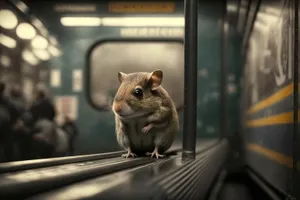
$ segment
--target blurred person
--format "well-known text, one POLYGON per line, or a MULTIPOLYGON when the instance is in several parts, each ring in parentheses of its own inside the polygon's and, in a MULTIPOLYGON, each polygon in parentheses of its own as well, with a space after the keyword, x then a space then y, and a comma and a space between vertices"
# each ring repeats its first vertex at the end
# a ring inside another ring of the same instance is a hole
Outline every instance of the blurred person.
POLYGON ((69 150, 70 148, 69 143, 70 139, 69 138, 69 134, 65 130, 60 127, 57 127, 56 130, 56 136, 55 151, 55 155, 56 157, 67 156, 70 154, 69 150))
POLYGON ((24 113, 26 109, 26 105, 24 97, 22 92, 19 86, 18 85, 14 85, 11 89, 9 93, 9 98, 10 102, 14 105, 18 112, 16 116, 16 121, 13 125, 12 133, 12 137, 14 149, 14 155, 18 160, 22 160, 26 159, 30 139, 27 134, 24 134, 23 126, 23 122, 21 121, 21 117, 23 113, 24 113))
POLYGON ((53 104, 51 99, 50 98, 46 96, 45 91, 41 89, 38 89, 35 100, 32 106, 30 107, 29 111, 32 116, 32 119, 34 122, 38 120, 39 119, 47 119, 53 122, 54 122, 55 116, 56 116, 56 112, 53 104))
POLYGON ((8 125, 10 119, 10 115, 8 110, 5 104, 5 98, 4 94, 5 90, 5 84, 1 82, 0 83, 0 161, 5 161, 5 146, 6 148, 5 144, 6 134, 8 130, 7 124, 8 125))
POLYGON ((33 158, 48 158, 53 157, 55 151, 56 139, 56 125, 51 121, 49 119, 43 118, 44 119, 39 119, 34 125, 34 126, 32 130, 32 140, 31 151, 34 152, 33 158))
POLYGON ((37 89, 36 96, 35 100, 26 113, 23 117, 24 125, 31 130, 30 134, 31 138, 31 144, 30 148, 31 154, 34 158, 48 158, 53 156, 55 150, 56 138, 56 125, 54 121, 56 113, 54 106, 51 99, 47 97, 43 89, 37 89))
POLYGON ((6 85, 2 82, 0 82, 0 140, 0 144, 2 151, 2 156, 1 160, 6 162, 8 161, 12 161, 15 159, 14 154, 14 148, 13 143, 14 145, 13 132, 13 126, 16 122, 19 114, 19 110, 5 94, 6 85))
MULTIPOLYGON (((32 158, 32 153, 31 149, 32 143, 32 131, 31 127, 26 126, 23 120, 22 121, 23 116, 18 120, 17 121, 13 128, 14 128, 13 131, 14 131, 17 144, 18 154, 18 160, 27 160, 32 158)), ((26 113, 22 114, 25 115, 26 113)))
MULTIPOLYGON (((1 82, 0 83, 0 128, 3 128, 8 122, 10 117, 8 114, 6 104, 6 99, 4 95, 5 89, 5 84, 1 82)), ((0 139, 2 138, 2 134, 0 134, 0 139)), ((0 132, 1 133, 3 133, 3 131, 0 132)), ((3 129, 0 129, 1 130, 3 129)))
POLYGON ((20 114, 24 112, 26 107, 26 105, 24 97, 22 92, 19 86, 16 85, 12 87, 9 94, 9 97, 12 102, 18 110, 19 110, 20 114))
POLYGON ((78 130, 76 125, 74 121, 75 120, 73 120, 67 115, 65 115, 64 120, 64 124, 62 125, 62 129, 66 131, 69 137, 69 153, 70 155, 74 155, 74 143, 75 139, 78 134, 78 130))

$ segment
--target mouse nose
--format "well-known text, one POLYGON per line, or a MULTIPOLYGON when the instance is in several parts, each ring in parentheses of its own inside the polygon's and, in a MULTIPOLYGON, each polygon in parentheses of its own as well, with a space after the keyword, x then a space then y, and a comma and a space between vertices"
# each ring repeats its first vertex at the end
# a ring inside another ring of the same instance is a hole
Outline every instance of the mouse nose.
POLYGON ((113 104, 113 108, 115 112, 119 113, 122 109, 121 104, 119 103, 114 102, 113 104))

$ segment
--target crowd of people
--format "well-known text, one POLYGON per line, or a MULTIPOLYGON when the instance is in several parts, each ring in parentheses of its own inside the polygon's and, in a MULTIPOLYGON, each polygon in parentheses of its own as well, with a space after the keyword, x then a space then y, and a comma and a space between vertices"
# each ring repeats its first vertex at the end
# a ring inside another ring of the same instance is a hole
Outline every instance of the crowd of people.
POLYGON ((67 116, 64 117, 64 122, 60 127, 55 121, 56 111, 51 99, 46 95, 44 90, 40 89, 37 90, 33 103, 27 107, 21 89, 17 86, 13 86, 7 94, 6 89, 6 84, 0 81, 0 162, 4 162, 24 160, 43 158, 48 158, 60 156, 74 155, 74 150, 73 145, 77 132, 76 124, 67 116))

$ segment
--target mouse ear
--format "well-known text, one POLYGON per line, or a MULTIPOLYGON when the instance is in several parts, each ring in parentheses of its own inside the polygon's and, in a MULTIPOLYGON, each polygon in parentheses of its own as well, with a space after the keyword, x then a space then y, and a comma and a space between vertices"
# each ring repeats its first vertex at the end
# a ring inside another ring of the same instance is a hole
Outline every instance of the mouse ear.
POLYGON ((122 83, 122 82, 126 77, 128 75, 122 72, 118 72, 118 78, 120 83, 122 83))
POLYGON ((153 90, 155 90, 161 85, 163 77, 163 72, 160 70, 156 70, 150 73, 150 79, 149 79, 152 91, 153 90))

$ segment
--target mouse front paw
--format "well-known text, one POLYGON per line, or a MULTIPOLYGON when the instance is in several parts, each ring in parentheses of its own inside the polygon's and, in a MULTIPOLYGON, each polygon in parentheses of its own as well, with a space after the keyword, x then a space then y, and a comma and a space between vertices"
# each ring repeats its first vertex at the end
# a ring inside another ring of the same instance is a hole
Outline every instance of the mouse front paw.
POLYGON ((132 158, 137 157, 137 155, 131 152, 129 152, 125 154, 121 154, 123 155, 121 156, 125 158, 134 157, 132 158))
POLYGON ((152 129, 153 125, 152 124, 148 124, 148 125, 142 128, 141 133, 145 134, 146 133, 150 131, 152 129))
POLYGON ((159 154, 157 148, 155 148, 155 149, 151 154, 150 152, 146 153, 147 156, 151 156, 152 159, 153 157, 154 155, 157 159, 162 158, 163 158, 166 156, 162 154, 159 154))

